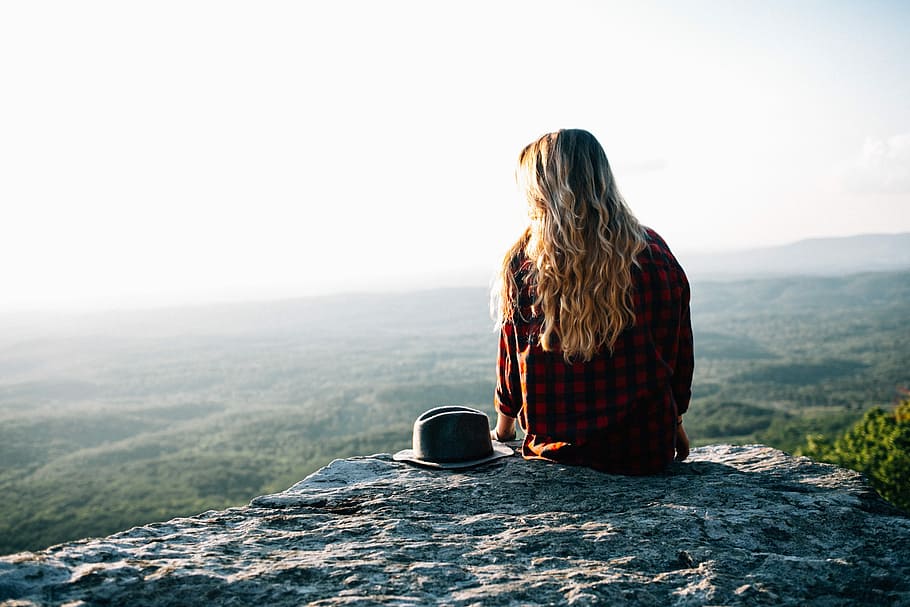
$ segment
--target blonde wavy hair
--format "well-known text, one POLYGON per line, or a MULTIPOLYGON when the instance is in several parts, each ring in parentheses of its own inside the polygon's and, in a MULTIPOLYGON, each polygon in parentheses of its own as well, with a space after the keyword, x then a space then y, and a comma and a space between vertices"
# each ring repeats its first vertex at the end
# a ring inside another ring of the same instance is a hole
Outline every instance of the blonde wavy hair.
POLYGON ((621 332, 635 322, 631 269, 638 255, 646 247, 645 232, 619 193, 603 147, 592 134, 583 130, 570 129, 547 134, 524 148, 519 156, 516 178, 528 201, 530 225, 504 257, 498 282, 498 321, 500 325, 513 320, 518 308, 518 287, 513 263, 523 254, 531 261, 528 278, 536 293, 531 313, 544 317, 538 339, 545 351, 561 350, 566 360, 588 360, 604 347, 611 351, 621 332))

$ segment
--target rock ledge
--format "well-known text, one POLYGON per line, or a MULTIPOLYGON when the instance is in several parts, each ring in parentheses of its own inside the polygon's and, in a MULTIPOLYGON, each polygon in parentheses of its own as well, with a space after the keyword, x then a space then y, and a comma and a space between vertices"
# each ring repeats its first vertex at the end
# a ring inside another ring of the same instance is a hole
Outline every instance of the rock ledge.
POLYGON ((255 498, 248 506, 140 527, 104 538, 71 542, 37 553, 21 553, 0 558, 0 605, 181 605, 201 603, 220 605, 433 605, 614 605, 910 605, 910 518, 881 500, 857 473, 763 447, 722 445, 694 449, 689 461, 660 476, 644 478, 612 476, 585 469, 507 458, 485 467, 461 472, 430 471, 395 462, 387 454, 335 461, 284 492, 255 498))

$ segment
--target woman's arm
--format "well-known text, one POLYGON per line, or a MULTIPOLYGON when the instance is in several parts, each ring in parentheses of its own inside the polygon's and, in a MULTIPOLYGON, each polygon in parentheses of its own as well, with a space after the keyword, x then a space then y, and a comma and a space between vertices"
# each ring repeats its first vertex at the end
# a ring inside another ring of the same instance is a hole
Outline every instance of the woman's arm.
POLYGON ((515 341, 515 327, 510 323, 506 323, 500 328, 499 349, 497 359, 497 383, 494 395, 494 407, 497 413, 497 420, 496 427, 491 432, 492 440, 505 441, 514 440, 516 436, 516 419, 521 407, 521 381, 515 341))

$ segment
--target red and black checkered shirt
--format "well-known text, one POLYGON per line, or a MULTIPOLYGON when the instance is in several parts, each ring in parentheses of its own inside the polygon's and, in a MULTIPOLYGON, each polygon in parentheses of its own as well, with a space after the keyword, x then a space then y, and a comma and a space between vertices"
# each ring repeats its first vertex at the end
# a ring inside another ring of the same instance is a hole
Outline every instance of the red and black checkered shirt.
POLYGON ((534 287, 528 280, 530 261, 518 256, 512 264, 519 290, 519 313, 501 328, 495 399, 496 411, 518 420, 526 435, 521 453, 527 458, 542 458, 624 474, 647 474, 661 471, 674 459, 676 418, 688 409, 694 365, 693 342, 689 310, 689 285, 686 275, 660 235, 647 228, 647 248, 637 257, 639 266, 632 266, 635 324, 619 336, 612 355, 605 349, 586 362, 567 363, 561 351, 544 351, 537 341, 544 318, 532 314, 531 307, 535 297, 534 287))

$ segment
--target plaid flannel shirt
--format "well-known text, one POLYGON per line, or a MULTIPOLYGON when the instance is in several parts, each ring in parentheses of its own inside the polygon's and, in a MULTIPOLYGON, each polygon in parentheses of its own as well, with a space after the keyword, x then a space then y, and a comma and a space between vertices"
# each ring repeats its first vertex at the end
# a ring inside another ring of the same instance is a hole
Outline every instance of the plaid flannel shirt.
POLYGON ((661 471, 674 457, 677 416, 688 410, 694 366, 693 342, 689 310, 689 286, 686 275, 660 235, 647 228, 647 248, 637 257, 639 265, 632 268, 635 323, 619 336, 612 355, 605 349, 586 362, 567 363, 559 349, 544 351, 537 342, 543 319, 530 313, 535 294, 533 285, 527 280, 531 262, 522 256, 516 258, 512 265, 519 288, 518 313, 500 329, 495 410, 509 417, 517 418, 526 435, 522 449, 523 455, 627 474, 645 474, 661 471))

